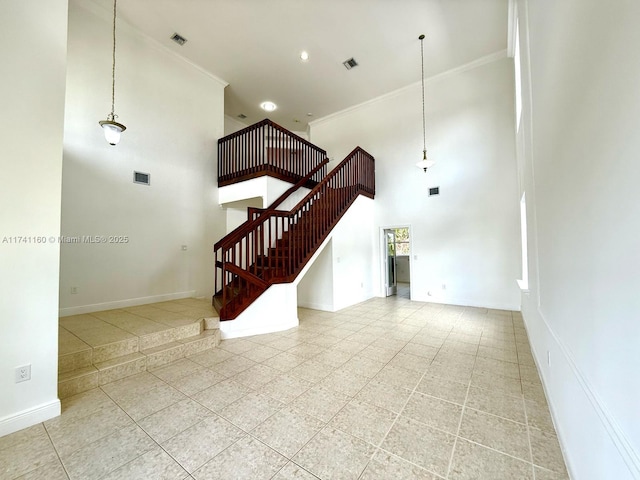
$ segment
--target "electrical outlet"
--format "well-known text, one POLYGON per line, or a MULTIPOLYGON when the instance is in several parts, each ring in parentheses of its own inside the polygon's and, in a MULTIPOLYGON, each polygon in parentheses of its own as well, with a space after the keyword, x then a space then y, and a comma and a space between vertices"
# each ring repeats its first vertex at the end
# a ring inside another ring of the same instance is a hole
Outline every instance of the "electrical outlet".
POLYGON ((26 365, 20 366, 15 369, 15 383, 18 383, 30 380, 31 378, 31 364, 26 365))
POLYGON ((78 287, 74 286, 70 288, 70 293, 73 294, 77 294, 78 292, 78 287))
POLYGON ((442 290, 446 290, 446 284, 443 283, 442 286, 442 290))

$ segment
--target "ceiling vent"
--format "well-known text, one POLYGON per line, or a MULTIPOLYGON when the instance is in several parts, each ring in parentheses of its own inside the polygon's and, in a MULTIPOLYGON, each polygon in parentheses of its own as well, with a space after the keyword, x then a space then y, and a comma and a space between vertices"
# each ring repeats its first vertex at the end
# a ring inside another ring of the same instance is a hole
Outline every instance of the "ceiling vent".
POLYGON ((347 70, 349 70, 357 66, 358 66, 358 64, 353 57, 343 62, 343 64, 347 70))
POLYGON ((150 174, 141 172, 134 171, 133 174, 133 182, 137 184, 150 185, 150 174))
POLYGON ((438 195, 439 195, 439 187, 433 187, 429 188, 429 196, 438 195))
POLYGON ((245 119, 248 117, 245 114, 241 113, 240 114, 236 116, 241 119, 245 119))
POLYGON ((176 43, 181 46, 183 46, 187 41, 187 39, 177 33, 174 33, 170 38, 176 43))

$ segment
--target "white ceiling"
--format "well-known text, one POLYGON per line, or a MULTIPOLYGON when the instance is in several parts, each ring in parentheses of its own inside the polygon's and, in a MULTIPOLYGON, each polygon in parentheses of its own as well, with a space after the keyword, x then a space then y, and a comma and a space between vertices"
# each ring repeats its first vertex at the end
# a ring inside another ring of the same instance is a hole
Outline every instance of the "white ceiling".
MULTIPOLYGON (((305 130, 308 122, 420 81, 420 34, 425 34, 425 74, 429 77, 506 48, 508 0, 119 0, 118 16, 158 42, 229 83, 225 93, 225 113, 230 116, 247 115, 244 123, 250 124, 267 117, 291 130, 305 130), (258 105, 267 99, 279 105, 275 112, 265 113, 258 105), (182 48, 169 39, 175 31, 189 41, 182 48), (342 62, 352 57, 360 64, 351 70, 345 69, 342 62), (301 50, 309 51, 310 59, 304 64, 299 57, 301 50)), ((112 9, 112 0, 96 0, 104 9, 112 9)))

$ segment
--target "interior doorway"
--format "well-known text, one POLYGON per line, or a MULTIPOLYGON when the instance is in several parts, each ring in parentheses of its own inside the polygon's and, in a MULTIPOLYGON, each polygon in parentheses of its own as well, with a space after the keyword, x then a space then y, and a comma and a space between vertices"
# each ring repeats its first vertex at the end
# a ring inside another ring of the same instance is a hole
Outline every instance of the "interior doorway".
POLYGON ((395 229, 384 229, 385 243, 385 296, 389 297, 397 294, 397 278, 396 271, 397 273, 396 254, 396 240, 395 229))
POLYGON ((410 245, 410 231, 409 227, 392 227, 382 229, 382 256, 384 273, 383 278, 384 283, 383 288, 384 295, 387 297, 395 295, 410 299, 410 263, 411 258, 410 254, 411 250, 410 245))

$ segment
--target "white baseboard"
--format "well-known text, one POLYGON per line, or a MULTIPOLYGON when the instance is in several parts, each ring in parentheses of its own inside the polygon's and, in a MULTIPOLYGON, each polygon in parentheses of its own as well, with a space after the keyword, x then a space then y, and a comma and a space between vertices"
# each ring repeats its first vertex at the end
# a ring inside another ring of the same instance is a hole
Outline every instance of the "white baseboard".
POLYGON ((71 307, 59 308, 59 316, 63 317, 113 309, 123 308, 180 299, 186 298, 190 298, 195 296, 196 291, 189 291, 185 292, 178 292, 174 293, 128 299, 102 303, 71 307))
POLYGON ((519 311, 521 310, 520 305, 515 303, 495 302, 484 302, 462 298, 439 296, 419 296, 421 297, 412 296, 411 300, 415 301, 440 304, 446 305, 474 307, 498 310, 519 311))
POLYGON ((332 304, 328 303, 305 302, 298 302, 298 307, 322 311, 331 312, 335 311, 332 304))
POLYGON ((0 437, 7 435, 32 426, 58 416, 61 414, 61 406, 59 398, 53 401, 39 405, 19 412, 10 416, 0 419, 0 437))

